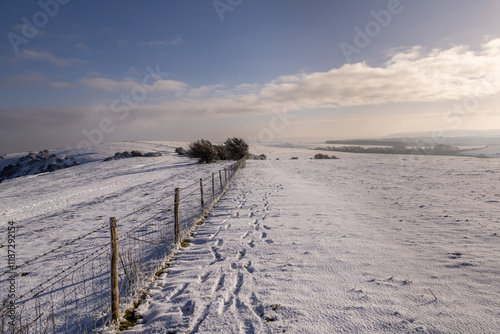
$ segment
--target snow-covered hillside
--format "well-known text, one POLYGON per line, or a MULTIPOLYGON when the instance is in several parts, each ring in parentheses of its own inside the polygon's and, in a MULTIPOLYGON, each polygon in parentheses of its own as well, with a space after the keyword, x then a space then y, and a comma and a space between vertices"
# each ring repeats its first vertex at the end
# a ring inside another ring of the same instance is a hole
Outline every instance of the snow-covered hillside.
POLYGON ((340 160, 310 160, 314 153, 307 150, 274 147, 255 150, 268 156, 268 161, 249 161, 230 190, 203 225, 199 227, 189 247, 181 250, 172 265, 151 288, 146 301, 138 309, 143 318, 129 333, 216 333, 496 333, 500 331, 500 287, 497 283, 500 272, 500 160, 460 157, 363 155, 339 154, 340 160))
MULTIPOLYGON (((105 144, 97 147, 89 154, 75 158, 80 164, 76 166, 51 172, 8 179, 0 183, 0 227, 6 232, 10 222, 15 222, 15 254, 18 276, 16 280, 16 297, 29 296, 51 286, 57 277, 48 282, 46 280, 60 273, 73 265, 89 258, 95 250, 106 246, 105 252, 109 252, 109 217, 124 217, 141 208, 148 207, 128 219, 121 220, 119 224, 119 236, 145 220, 152 215, 167 209, 174 200, 173 192, 176 187, 183 188, 192 185, 199 185, 200 178, 205 178, 230 163, 200 164, 196 160, 177 155, 173 147, 178 143, 128 143, 105 144), (107 161, 103 161, 117 152, 132 151, 160 152, 163 156, 153 157, 137 157, 107 161)), ((0 243, 0 248, 5 259, 7 258, 7 231, 4 237, 0 243)), ((4 269, 0 272, 0 282, 4 288, 8 288, 6 283, 9 276, 4 269)), ((199 194, 195 200, 199 206, 199 194)), ((62 289, 59 285, 50 289, 62 289)))
MULTIPOLYGON (((335 153, 339 160, 310 160, 316 152, 302 145, 300 149, 288 144, 283 147, 251 147, 251 153, 267 155, 267 161, 249 161, 226 194, 202 225, 198 227, 189 245, 180 249, 171 265, 151 285, 146 298, 136 311, 144 318, 127 333, 283 333, 495 333, 500 331, 500 284, 500 159, 480 159, 469 157, 405 156, 335 153)), ((8 221, 15 220, 19 229, 16 239, 18 264, 107 223, 107 217, 124 215, 159 199, 173 187, 184 187, 221 168, 220 164, 203 165, 173 153, 176 143, 110 143, 100 147, 78 166, 47 173, 6 180, 0 184, 1 228, 6 231, 8 221), (102 161, 115 153, 133 150, 162 152, 162 157, 102 161)), ((84 250, 110 238, 106 228, 82 246, 51 255, 23 270, 28 274, 18 279, 18 292, 23 292, 74 260, 84 250)), ((124 219, 120 229, 137 223, 124 219)), ((134 217, 139 221, 151 213, 144 213, 134 217)))

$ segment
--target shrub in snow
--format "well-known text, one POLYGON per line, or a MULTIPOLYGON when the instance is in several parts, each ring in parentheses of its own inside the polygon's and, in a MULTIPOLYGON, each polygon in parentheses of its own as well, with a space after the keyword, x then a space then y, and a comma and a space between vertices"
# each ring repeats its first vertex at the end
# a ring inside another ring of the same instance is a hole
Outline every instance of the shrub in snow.
POLYGON ((144 156, 145 157, 158 157, 162 156, 162 153, 160 152, 147 152, 149 153, 145 153, 144 156))
POLYGON ((248 158, 252 160, 266 160, 267 158, 268 157, 264 154, 258 155, 253 154, 249 154, 248 158))
POLYGON ((179 155, 187 155, 187 153, 185 149, 181 147, 177 147, 175 150, 175 154, 176 153, 179 155))
POLYGON ((333 156, 328 156, 330 155, 324 154, 319 153, 314 156, 314 159, 338 159, 337 157, 332 155, 333 156))
POLYGON ((226 155, 226 150, 224 145, 214 145, 214 147, 217 152, 218 161, 219 160, 227 160, 228 158, 227 153, 226 155))
POLYGON ((188 157, 200 159, 198 160, 201 164, 202 162, 209 163, 219 160, 218 151, 211 142, 207 140, 203 139, 196 141, 189 144, 188 157))
POLYGON ((140 157, 144 156, 144 153, 140 151, 132 151, 131 154, 132 157, 140 157))
POLYGON ((80 164, 72 158, 67 155, 63 157, 58 157, 57 154, 52 154, 47 150, 43 150, 36 153, 32 152, 18 159, 12 163, 4 167, 0 172, 0 179, 5 179, 41 173, 51 172, 74 166, 80 164), (65 161, 71 159, 70 164, 65 161))
POLYGON ((163 155, 159 152, 150 152, 146 153, 139 151, 132 151, 130 152, 127 151, 123 152, 116 152, 114 156, 113 157, 109 157, 103 160, 106 161, 117 160, 119 159, 135 157, 158 157, 163 155))
POLYGON ((292 157, 291 160, 298 160, 298 157, 292 157))
POLYGON ((189 144, 189 149, 186 153, 186 155, 192 158, 197 158, 201 162, 209 163, 220 160, 238 160, 244 158, 248 158, 249 154, 249 146, 242 138, 228 138, 222 145, 214 144, 207 140, 202 139, 189 144))
POLYGON ((10 164, 6 166, 5 166, 0 173, 0 177, 3 179, 4 178, 9 178, 13 176, 16 173, 17 169, 15 165, 10 164))
POLYGON ((247 158, 249 154, 249 147, 247 143, 241 138, 239 138, 233 137, 235 138, 229 138, 224 142, 225 152, 225 156, 229 159, 235 160, 239 160, 243 158, 247 158))

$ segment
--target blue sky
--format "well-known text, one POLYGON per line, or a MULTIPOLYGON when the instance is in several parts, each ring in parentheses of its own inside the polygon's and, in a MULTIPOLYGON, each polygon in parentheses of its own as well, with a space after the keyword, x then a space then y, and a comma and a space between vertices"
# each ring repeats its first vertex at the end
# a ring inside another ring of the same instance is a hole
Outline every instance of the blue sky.
POLYGON ((126 140, 194 140, 202 137, 215 141, 231 136, 240 136, 249 140, 266 141, 289 137, 361 138, 382 136, 400 132, 498 128, 499 121, 500 5, 499 1, 431 0, 314 0, 243 0, 95 1, 69 0, 15 1, 0 1, 0 26, 2 33, 0 51, 0 153, 58 147, 84 147, 89 144, 126 140))

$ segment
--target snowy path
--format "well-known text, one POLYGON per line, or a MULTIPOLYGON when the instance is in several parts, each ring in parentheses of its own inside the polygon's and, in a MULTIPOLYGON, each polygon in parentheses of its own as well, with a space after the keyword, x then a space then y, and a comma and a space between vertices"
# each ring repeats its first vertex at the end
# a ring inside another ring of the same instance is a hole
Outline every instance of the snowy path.
MULTIPOLYGON (((475 333, 495 333, 500 331, 499 283, 500 263, 498 204, 479 194, 489 185, 488 195, 497 196, 498 176, 483 178, 473 186, 450 183, 444 172, 452 166, 430 157, 426 172, 413 170, 407 174, 393 158, 379 157, 375 164, 367 157, 347 155, 345 159, 334 161, 250 161, 226 195, 196 232, 189 246, 178 253, 170 268, 162 274, 139 309, 144 319, 128 333, 475 333)), ((460 171, 471 176, 484 166, 477 160, 467 160, 468 164, 460 171)))

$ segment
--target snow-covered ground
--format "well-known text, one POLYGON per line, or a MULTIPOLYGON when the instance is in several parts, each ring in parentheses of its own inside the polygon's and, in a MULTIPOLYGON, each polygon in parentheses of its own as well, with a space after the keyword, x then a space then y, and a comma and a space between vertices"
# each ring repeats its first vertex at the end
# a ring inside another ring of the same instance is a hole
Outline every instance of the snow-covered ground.
MULTIPOLYGON (((318 152, 293 145, 252 147, 251 153, 268 155, 267 161, 249 161, 229 190, 202 225, 198 227, 188 247, 181 249, 169 268, 151 286, 145 301, 137 311, 144 318, 127 333, 338 333, 495 333, 500 332, 500 185, 500 159, 482 159, 467 157, 405 156, 335 153, 339 160, 310 160, 318 152)), ((220 164, 202 165, 172 152, 177 143, 110 143, 100 147, 77 166, 48 173, 7 180, 0 183, 1 229, 6 230, 8 221, 14 220, 19 228, 16 238, 18 264, 107 223, 107 217, 124 215, 161 198, 174 187, 184 187, 220 168, 220 164), (101 161, 115 153, 132 150, 159 151, 162 157, 101 161)), ((72 254, 57 252, 23 269, 28 274, 18 279, 20 293, 74 260, 72 254)), ((109 239, 109 231, 105 229, 79 247, 90 248, 109 239)), ((150 211, 136 217, 137 221, 149 216, 150 211)), ((138 222, 123 220, 121 224, 134 225, 138 222)))
POLYGON ((138 308, 143 320, 127 333, 283 333, 498 333, 500 329, 500 286, 497 281, 500 274, 500 160, 460 157, 359 155, 338 153, 339 160, 309 160, 315 153, 308 150, 272 147, 255 150, 268 155, 268 161, 249 161, 229 191, 202 226, 198 228, 189 247, 180 250, 172 264, 150 288, 146 301, 138 308), (288 160, 296 155, 299 160, 288 160))
MULTIPOLYGON (((74 157, 81 165, 51 172, 4 180, 0 185, 0 227, 4 233, 0 243, 1 254, 4 261, 0 275, 1 296, 3 301, 7 296, 9 274, 7 274, 7 228, 10 221, 15 222, 15 256, 17 268, 16 297, 25 300, 36 293, 43 292, 44 298, 51 297, 44 292, 58 290, 62 291, 73 284, 66 281, 72 279, 78 282, 76 275, 83 274, 89 280, 88 266, 81 270, 78 266, 103 246, 105 258, 109 252, 109 217, 121 218, 145 206, 151 206, 118 223, 119 237, 155 214, 172 205, 174 198, 173 192, 176 187, 183 188, 193 184, 198 187, 200 178, 206 178, 229 162, 199 165, 196 160, 177 155, 173 150, 177 143, 157 143, 153 142, 102 144, 87 155, 74 157), (161 157, 138 157, 109 161, 103 160, 121 151, 162 152, 161 157), (71 267, 77 273, 55 286, 64 270, 71 267)), ((100 261, 98 270, 109 270, 109 266, 102 268, 106 261, 100 261)), ((23 153, 5 157, 9 159, 27 155, 23 153)), ((61 150, 50 151, 62 155, 61 150)), ((172 223, 170 219, 160 224, 172 223)), ((195 202, 200 203, 198 195, 195 202)), ((95 268, 99 265, 91 263, 95 268)), ((28 313, 32 311, 28 305, 28 313)))
POLYGON ((459 153, 460 155, 467 156, 477 157, 490 158, 500 158, 500 146, 489 146, 484 148, 467 152, 463 152, 459 153))

